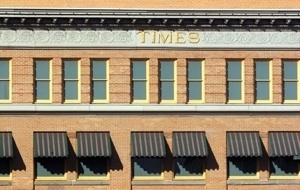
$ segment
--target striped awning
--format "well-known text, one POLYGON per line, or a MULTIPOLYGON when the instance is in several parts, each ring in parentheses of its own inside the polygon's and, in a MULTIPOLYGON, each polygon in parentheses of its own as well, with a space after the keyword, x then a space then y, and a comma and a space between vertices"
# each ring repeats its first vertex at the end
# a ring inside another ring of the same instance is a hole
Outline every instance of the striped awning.
POLYGON ((269 155, 270 157, 285 156, 298 156, 300 147, 300 132, 269 132, 268 136, 269 138, 269 155))
POLYGON ((165 157, 166 155, 165 141, 164 136, 162 132, 132 132, 131 135, 131 156, 134 157, 165 157))
POLYGON ((112 153, 111 149, 111 145, 110 136, 109 132, 78 132, 77 135, 77 156, 80 157, 111 157, 111 153, 112 153))
POLYGON ((258 157, 262 156, 262 150, 260 137, 258 132, 228 132, 226 136, 227 140, 227 157, 258 157))
POLYGON ((68 155, 68 147, 67 136, 66 132, 35 132, 34 135, 34 157, 67 157, 68 155))
POLYGON ((208 154, 207 144, 205 134, 204 132, 173 132, 173 156, 176 157, 206 157, 208 154))
POLYGON ((13 152, 12 137, 12 133, 10 132, 0 132, 0 158, 8 158, 13 157, 13 152))

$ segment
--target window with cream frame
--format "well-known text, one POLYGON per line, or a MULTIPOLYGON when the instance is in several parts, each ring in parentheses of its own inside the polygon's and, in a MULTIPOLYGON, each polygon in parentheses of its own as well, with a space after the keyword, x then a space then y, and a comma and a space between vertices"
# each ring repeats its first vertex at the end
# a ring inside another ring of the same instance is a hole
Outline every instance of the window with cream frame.
POLYGON ((35 102, 38 103, 52 103, 52 64, 50 59, 36 59, 34 60, 35 72, 35 102))
POLYGON ((135 60, 131 60, 131 75, 132 81, 131 79, 132 89, 131 88, 132 95, 132 103, 149 103, 149 65, 148 60, 143 60, 133 59, 135 60))
POLYGON ((227 103, 244 103, 244 61, 242 60, 227 60, 227 103))
POLYGON ((66 161, 64 157, 37 157, 39 158, 34 158, 35 160, 35 172, 36 180, 66 180, 66 166, 65 161, 66 161))
POLYGON ((12 174, 11 170, 12 162, 12 158, 8 158, 2 157, 4 158, 0 158, 0 181, 3 180, 12 180, 12 174))
POLYGON ((177 103, 177 61, 175 60, 159 60, 160 74, 160 103, 177 103))
POLYGON ((299 81, 300 77, 300 61, 298 60, 283 60, 282 64, 283 72, 282 77, 283 75, 283 103, 299 103, 300 101, 300 85, 299 81))
POLYGON ((205 101, 205 77, 204 72, 205 74, 205 70, 204 66, 205 66, 204 60, 187 60, 187 69, 188 97, 188 103, 204 103, 205 101))
POLYGON ((64 59, 63 62, 63 67, 64 95, 64 103, 80 103, 81 101, 81 83, 80 60, 74 59, 64 59))
POLYGON ((162 167, 163 169, 162 163, 162 159, 164 158, 156 157, 133 157, 132 159, 133 165, 132 163, 133 171, 133 180, 162 180, 163 178, 163 174, 162 167))
POLYGON ((255 60, 255 78, 256 94, 255 92, 256 98, 256 103, 272 103, 273 99, 272 93, 273 95, 272 84, 272 62, 268 60, 255 60))
POLYGON ((228 162, 228 179, 259 179, 259 158, 257 157, 229 157, 227 158, 228 162))
POLYGON ((109 170, 109 158, 105 157, 81 157, 77 158, 77 163, 78 179, 81 180, 109 180, 110 175, 109 170))
POLYGON ((174 179, 177 180, 186 180, 201 179, 205 179, 205 157, 175 157, 173 161, 174 175, 174 179))
POLYGON ((91 62, 92 82, 92 102, 95 103, 109 103, 109 61, 105 59, 92 59, 91 62))
POLYGON ((271 157, 269 163, 270 179, 300 179, 300 161, 298 160, 293 159, 293 156, 279 156, 277 157, 271 157))
POLYGON ((11 103, 12 101, 12 64, 10 59, 0 59, 0 103, 11 103))

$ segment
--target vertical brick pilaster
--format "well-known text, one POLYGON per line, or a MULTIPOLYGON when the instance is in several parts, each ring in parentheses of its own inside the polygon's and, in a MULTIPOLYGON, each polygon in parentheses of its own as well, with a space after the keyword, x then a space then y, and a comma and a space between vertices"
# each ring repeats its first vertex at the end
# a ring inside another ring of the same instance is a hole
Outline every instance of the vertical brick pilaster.
POLYGON ((279 104, 283 102, 283 91, 282 76, 283 78, 282 71, 282 60, 280 59, 273 59, 272 63, 273 73, 273 103, 275 103, 279 104))
POLYGON ((90 70, 91 72, 90 63, 90 59, 86 58, 82 58, 81 61, 81 103, 90 103, 92 101, 91 98, 91 85, 90 70))
POLYGON ((177 103, 186 103, 187 101, 187 67, 186 60, 184 59, 177 59, 177 73, 175 74, 177 77, 177 103))
POLYGON ((53 92, 52 90, 53 99, 53 103, 62 103, 63 101, 63 69, 62 60, 59 58, 53 58, 52 61, 52 86, 53 92))
POLYGON ((159 103, 160 91, 159 74, 159 64, 157 59, 151 59, 153 58, 149 59, 149 93, 150 103, 159 103))
POLYGON ((255 101, 255 82, 254 60, 249 58, 245 58, 247 59, 244 59, 244 84, 245 92, 244 90, 245 96, 245 103, 248 104, 253 104, 255 101))

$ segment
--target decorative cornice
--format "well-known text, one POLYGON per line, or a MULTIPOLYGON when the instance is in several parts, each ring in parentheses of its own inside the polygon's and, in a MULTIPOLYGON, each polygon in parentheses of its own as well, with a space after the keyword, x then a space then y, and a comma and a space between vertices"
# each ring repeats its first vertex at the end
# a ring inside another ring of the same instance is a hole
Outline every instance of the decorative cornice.
POLYGON ((190 28, 196 29, 215 28, 286 28, 300 28, 300 11, 296 10, 202 10, 156 9, 35 9, 13 8, 0 8, 0 27, 75 27, 77 26, 82 28, 99 27, 136 27, 145 28, 149 27, 190 28))

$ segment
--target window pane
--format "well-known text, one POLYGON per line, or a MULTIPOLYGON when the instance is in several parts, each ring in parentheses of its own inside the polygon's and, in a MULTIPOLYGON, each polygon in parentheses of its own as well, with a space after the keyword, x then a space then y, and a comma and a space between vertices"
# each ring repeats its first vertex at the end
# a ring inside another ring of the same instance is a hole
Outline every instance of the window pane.
POLYGON ((189 87, 188 91, 189 95, 189 100, 200 100, 202 99, 202 95, 201 91, 202 83, 200 82, 196 82, 196 81, 194 82, 190 82, 188 83, 189 87))
POLYGON ((9 99, 9 81, 0 81, 0 99, 9 99))
POLYGON ((229 166, 228 173, 229 171, 229 176, 256 176, 257 170, 257 158, 253 157, 234 157, 232 158, 228 158, 229 160, 229 166))
POLYGON ((297 82, 284 82, 284 100, 297 100, 297 82))
POLYGON ((174 62, 170 61, 161 61, 160 64, 160 68, 161 66, 160 71, 161 79, 174 79, 174 62))
POLYGON ((256 85, 256 90, 257 100, 269 100, 270 98, 269 86, 269 82, 257 82, 256 85))
POLYGON ((146 62, 144 61, 133 61, 132 64, 132 71, 133 73, 132 72, 133 79, 146 79, 146 62))
POLYGON ((133 165, 134 169, 133 174, 135 177, 138 176, 160 176, 161 174, 162 168, 161 163, 161 159, 159 158, 133 158, 134 166, 133 165))
POLYGON ((228 99, 231 100, 240 100, 242 99, 241 92, 241 82, 228 82, 228 99))
POLYGON ((106 176, 107 174, 108 169, 107 166, 107 158, 99 157, 82 157, 84 158, 79 158, 78 163, 78 172, 80 176, 106 176))
POLYGON ((146 82, 144 81, 136 81, 134 82, 133 83, 133 100, 145 100, 146 98, 146 82))
POLYGON ((96 61, 94 60, 93 62, 92 60, 92 65, 93 79, 104 79, 108 78, 106 76, 106 61, 98 61, 100 60, 96 61))
POLYGON ((92 98, 97 99, 105 100, 107 98, 106 93, 106 81, 94 81, 93 84, 93 95, 94 97, 92 98))
POLYGON ((36 84, 36 99, 39 100, 44 100, 42 99, 46 100, 50 99, 50 93, 49 89, 50 91, 49 81, 37 81, 36 84))
POLYGON ((0 177, 7 177, 9 176, 11 171, 10 170, 10 158, 0 158, 0 177))
POLYGON ((161 82, 161 100, 174 100, 174 82, 161 82))
POLYGON ((57 176, 55 177, 64 176, 65 171, 64 166, 64 158, 40 158, 36 159, 36 173, 37 177, 52 177, 57 176))
POLYGON ((9 61, 7 60, 0 60, 0 79, 9 79, 9 61))
POLYGON ((269 62, 267 61, 257 61, 255 65, 256 65, 256 79, 269 79, 269 62))
POLYGON ((203 175, 203 160, 199 157, 183 157, 181 158, 175 158, 174 168, 175 170, 175 176, 199 176, 203 175))
POLYGON ((295 61, 284 61, 283 66, 284 66, 283 70, 284 68, 284 79, 297 79, 297 62, 295 61))
POLYGON ((65 81, 65 99, 68 100, 77 100, 78 98, 78 81, 65 81))
POLYGON ((292 159, 294 158, 290 157, 273 157, 275 158, 271 158, 270 171, 271 175, 276 176, 298 176, 299 169, 298 168, 298 163, 300 162, 292 159))
POLYGON ((36 79, 50 79, 50 66, 49 61, 43 60, 37 60, 36 62, 35 60, 36 74, 36 79))
POLYGON ((64 61, 64 75, 65 79, 78 79, 78 62, 76 61, 64 61))
POLYGON ((202 74, 201 62, 199 61, 188 61, 188 78, 191 79, 202 79, 201 73, 202 74))
POLYGON ((242 68, 241 68, 242 66, 241 61, 228 61, 227 64, 227 74, 228 79, 242 79, 242 72, 241 74, 242 68))

